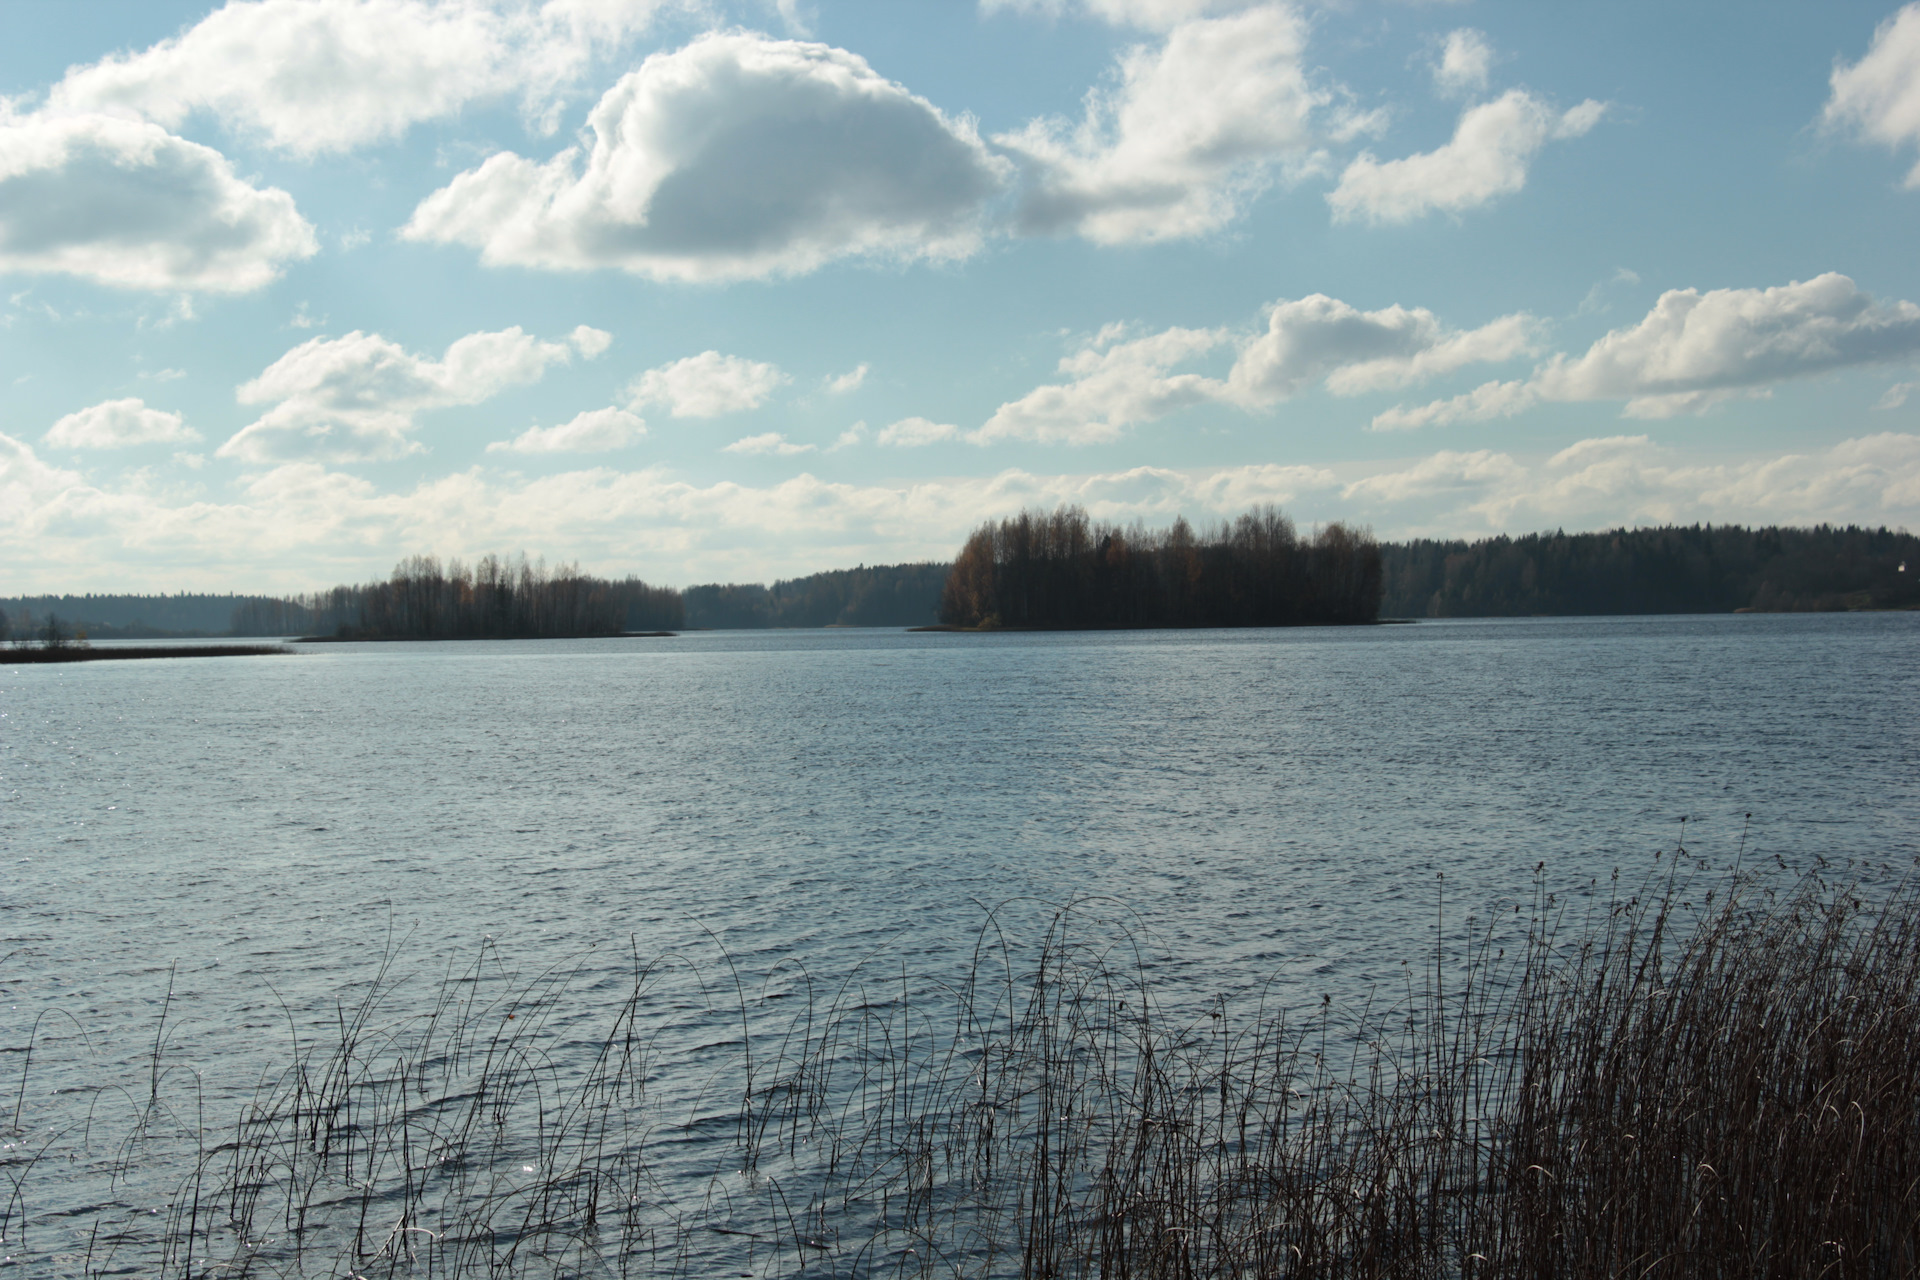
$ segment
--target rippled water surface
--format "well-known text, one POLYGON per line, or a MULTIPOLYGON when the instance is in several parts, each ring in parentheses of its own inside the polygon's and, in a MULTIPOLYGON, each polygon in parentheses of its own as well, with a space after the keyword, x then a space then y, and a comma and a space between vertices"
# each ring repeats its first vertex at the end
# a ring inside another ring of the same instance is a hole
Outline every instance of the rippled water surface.
POLYGON ((391 955, 400 970, 436 975, 490 947, 518 975, 568 962, 619 970, 637 954, 726 949, 750 985, 790 958, 825 976, 876 963, 932 974, 963 965, 992 905, 1018 930, 1067 900, 1096 894, 1127 917, 1159 967, 1199 997, 1249 989, 1274 975, 1301 1002, 1386 981, 1432 938, 1439 873, 1462 912, 1524 894, 1537 862, 1558 885, 1630 868, 1677 841, 1731 859, 1744 834, 1749 857, 1907 860, 1920 850, 1920 614, 1449 622, 1350 630, 962 635, 861 631, 702 634, 611 641, 311 646, 290 657, 0 667, 0 1040, 0 1084, 28 1118, 58 1107, 51 1099, 150 1071, 159 1007, 174 984, 162 1065, 195 1072, 214 1104, 253 1083, 289 1020, 315 1019, 391 955), (21 1057, 38 1018, 43 1038, 23 1088, 21 1057))

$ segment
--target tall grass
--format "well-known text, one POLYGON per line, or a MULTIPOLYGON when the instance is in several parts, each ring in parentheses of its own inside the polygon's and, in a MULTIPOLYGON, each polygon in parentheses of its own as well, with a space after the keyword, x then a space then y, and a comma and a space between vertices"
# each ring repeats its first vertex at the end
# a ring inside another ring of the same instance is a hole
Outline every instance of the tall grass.
POLYGON ((793 972, 791 1007, 721 974, 718 1041, 666 1054, 659 967, 635 963, 624 995, 595 998, 562 970, 502 991, 477 963, 409 1017, 386 1013, 384 975, 323 1034, 290 1026, 291 1057, 220 1130, 211 1127, 156 1069, 122 1094, 137 1121, 111 1145, 111 1174, 123 1184, 159 1167, 173 1178, 165 1214, 127 1212, 125 1195, 55 1217, 34 1207, 65 1156, 101 1150, 100 1130, 47 1133, 22 1066, 0 1215, 5 1252, 54 1273, 174 1276, 609 1276, 747 1274, 1087 1277, 1883 1277, 1920 1275, 1920 893, 1876 870, 1707 874, 1679 850, 1636 892, 1598 884, 1573 905, 1536 884, 1406 970, 1400 989, 1352 1009, 1326 999, 1289 1009, 1276 990, 1194 1012, 1120 931, 1092 928, 1093 904, 1063 908, 1038 940, 1006 939, 989 923, 968 971, 950 987, 864 972, 827 989, 793 972), (583 1002, 601 1029, 578 1032, 583 1002))

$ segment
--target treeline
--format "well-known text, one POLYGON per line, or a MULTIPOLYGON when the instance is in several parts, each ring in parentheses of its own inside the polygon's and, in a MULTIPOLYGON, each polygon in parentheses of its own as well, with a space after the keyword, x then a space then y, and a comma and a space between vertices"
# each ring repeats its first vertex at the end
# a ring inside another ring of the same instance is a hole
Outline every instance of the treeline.
POLYGON ((634 577, 614 581, 583 574, 572 564, 547 568, 542 562, 488 555, 470 567, 455 558, 444 565, 434 556, 414 556, 400 562, 388 580, 277 599, 252 600, 233 610, 232 635, 325 635, 343 639, 404 640, 563 638, 675 629, 685 624, 680 592, 650 585, 634 577))
POLYGON ((97 638, 163 638, 175 636, 216 635, 226 630, 237 607, 269 597, 228 594, 190 593, 141 595, 135 594, 88 593, 0 598, 0 610, 16 619, 55 616, 97 638))
POLYGON ((1198 533, 1182 518, 1163 532, 1094 522, 1078 506, 1062 506, 1051 514, 1026 512, 1010 519, 984 524, 969 537, 948 578, 940 608, 943 623, 962 627, 1107 628, 1218 627, 1360 624, 1377 620, 1381 598, 1381 555, 1369 534, 1333 523, 1311 538, 1299 537, 1291 520, 1271 506, 1259 507, 1229 523, 1198 533))
POLYGON ((1556 533, 1466 541, 1419 540, 1381 547, 1384 576, 1383 614, 1394 617, 1448 617, 1822 611, 1920 607, 1920 539, 1908 533, 1848 526, 1793 528, 1695 525, 1577 534, 1556 533))
POLYGON ((725 629, 846 626, 863 627, 903 627, 932 624, 938 620, 941 595, 950 567, 943 563, 912 563, 823 572, 804 577, 777 581, 771 587, 761 584, 706 584, 684 590, 687 627, 725 629))

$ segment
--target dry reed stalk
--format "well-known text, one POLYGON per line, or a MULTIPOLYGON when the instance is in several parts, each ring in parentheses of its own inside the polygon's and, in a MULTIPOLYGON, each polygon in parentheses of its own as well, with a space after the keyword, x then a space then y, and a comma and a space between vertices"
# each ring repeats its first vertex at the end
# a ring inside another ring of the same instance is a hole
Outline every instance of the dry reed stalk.
MULTIPOLYGON (((1471 927, 1463 945, 1443 943, 1394 1004, 1290 1013, 1274 1004, 1173 1012, 1129 938, 1090 928, 1090 905, 1065 907, 1030 951, 983 941, 958 987, 852 975, 832 995, 807 995, 782 1026, 732 972, 736 1026, 703 1093, 667 1115, 649 1091, 671 1019, 652 1011, 662 967, 634 964, 630 989, 588 1044, 561 1030, 580 973, 560 968, 513 988, 483 977, 487 952, 416 1017, 386 1018, 386 967, 324 1037, 295 1034, 291 1064, 263 1084, 216 1143, 155 1058, 113 1170, 121 1180, 172 1160, 181 1169, 165 1218, 136 1222, 97 1206, 72 1275, 420 1277, 747 1274, 1089 1277, 1876 1277, 1920 1276, 1920 896, 1913 883, 1701 873, 1684 848, 1666 856, 1639 894, 1612 894, 1577 924, 1537 871, 1523 938, 1510 954, 1498 942, 1513 921, 1471 927)), ((31 1193, 67 1133, 7 1161, 0 1233, 14 1254, 57 1227, 30 1213, 31 1193)))

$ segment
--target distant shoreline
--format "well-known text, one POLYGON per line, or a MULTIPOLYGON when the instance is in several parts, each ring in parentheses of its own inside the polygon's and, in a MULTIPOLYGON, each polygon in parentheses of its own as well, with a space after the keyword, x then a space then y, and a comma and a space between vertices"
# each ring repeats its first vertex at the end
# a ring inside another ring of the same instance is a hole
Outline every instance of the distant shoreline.
POLYGON ((106 648, 71 646, 55 648, 21 648, 0 650, 0 665, 19 663, 62 663, 115 660, 287 655, 295 652, 283 645, 237 644, 227 645, 137 646, 106 648))
POLYGON ((558 636, 382 636, 330 635, 294 637, 288 642, 294 644, 361 643, 408 643, 529 640, 565 640, 643 638, 675 638, 681 633, 675 631, 625 631, 614 633, 592 633, 558 636))
POLYGON ((1374 619, 1362 622, 1312 622, 1269 624, 1169 625, 1118 626, 1098 625, 1019 625, 963 626, 943 623, 906 627, 905 631, 913 633, 950 633, 973 634, 1057 632, 1124 632, 1158 630, 1185 631, 1226 630, 1293 630, 1307 628, 1340 628, 1388 625, 1412 625, 1423 619, 1395 617, 1374 619))

